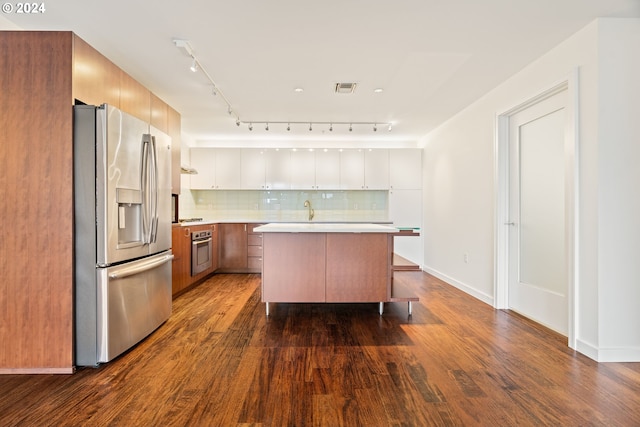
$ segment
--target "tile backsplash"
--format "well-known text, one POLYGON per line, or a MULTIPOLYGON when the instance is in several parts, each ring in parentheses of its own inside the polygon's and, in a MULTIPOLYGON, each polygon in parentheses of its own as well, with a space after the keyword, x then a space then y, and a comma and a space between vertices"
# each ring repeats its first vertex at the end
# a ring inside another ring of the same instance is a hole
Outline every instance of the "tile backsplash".
POLYGON ((316 190, 190 190, 183 188, 179 200, 179 210, 181 218, 199 217, 212 220, 245 220, 268 221, 308 221, 308 208, 304 207, 305 200, 309 200, 315 213, 313 221, 388 221, 388 190, 357 190, 351 191, 329 190, 316 190))

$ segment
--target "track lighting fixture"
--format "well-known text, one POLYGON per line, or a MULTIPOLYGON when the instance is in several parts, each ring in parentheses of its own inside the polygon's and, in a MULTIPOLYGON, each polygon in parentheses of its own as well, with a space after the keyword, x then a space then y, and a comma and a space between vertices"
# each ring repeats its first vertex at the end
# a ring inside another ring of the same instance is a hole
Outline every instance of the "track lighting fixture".
POLYGON ((392 123, 389 123, 388 128, 389 133, 392 129, 392 123))
MULTIPOLYGON (((329 131, 333 133, 333 125, 344 126, 348 125, 349 132, 353 132, 353 125, 360 125, 373 126, 373 131, 377 131, 378 122, 324 122, 318 121, 314 122, 268 121, 243 121, 234 110, 230 102, 223 92, 217 85, 211 76, 198 60, 194 50, 188 40, 174 39, 173 41, 176 47, 182 49, 191 60, 191 64, 190 68, 193 73, 200 72, 207 78, 212 87, 212 93, 224 101, 227 107, 227 111, 229 115, 235 118, 235 122, 238 127, 242 124, 247 124, 249 131, 253 131, 253 124, 264 124, 267 131, 270 131, 270 125, 277 124, 287 124, 286 131, 291 131, 291 124, 295 124, 302 125, 309 124, 309 131, 313 131, 313 124, 320 125, 329 125, 329 131)), ((339 83, 336 87, 336 91, 349 90, 351 93, 355 87, 354 83, 344 84, 339 83)), ((381 126, 388 126, 388 131, 391 131, 393 123, 389 122, 380 123, 381 126)), ((302 88, 293 88, 297 92, 303 92, 302 88)))
POLYGON ((192 63, 190 67, 190 70, 195 73, 196 72, 198 71, 198 64, 196 59, 194 56, 192 63))

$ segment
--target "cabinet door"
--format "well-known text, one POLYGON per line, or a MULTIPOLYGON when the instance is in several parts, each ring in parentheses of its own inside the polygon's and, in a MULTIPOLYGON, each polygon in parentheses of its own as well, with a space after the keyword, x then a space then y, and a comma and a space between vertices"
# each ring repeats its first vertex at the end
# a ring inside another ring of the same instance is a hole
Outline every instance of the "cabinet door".
POLYGON ((290 173, 291 168, 290 163, 290 150, 286 150, 270 150, 266 152, 266 164, 265 168, 266 182, 266 189, 290 189, 291 174, 290 173))
POLYGON ((218 225, 218 237, 219 245, 218 249, 219 259, 218 265, 219 269, 230 272, 235 271, 246 271, 248 264, 248 257, 247 224, 243 223, 223 223, 218 225))
POLYGON ((316 189, 315 176, 315 152, 308 150, 294 150, 290 152, 291 176, 291 189, 316 189))
POLYGON ((241 149, 241 189, 258 189, 260 190, 265 188, 265 176, 266 154, 264 149, 241 149))
POLYGON ((232 148, 217 148, 215 156, 215 189, 241 189, 241 150, 232 148))
POLYGON ((395 189, 418 189, 422 188, 422 149, 391 149, 389 152, 389 164, 390 188, 395 189))
POLYGON ((172 229, 172 252, 174 256, 172 264, 172 294, 174 295, 187 287, 191 284, 191 245, 190 228, 186 227, 174 226, 172 229))
POLYGON ((325 262, 326 242, 325 233, 263 233, 263 253, 262 302, 325 302, 325 262))
POLYGON ((354 150, 345 149, 340 154, 340 188, 346 190, 355 190, 364 189, 364 154, 362 150, 354 150))
POLYGON ((216 153, 215 149, 209 148, 190 148, 190 163, 192 167, 196 169, 198 173, 194 175, 190 175, 190 189, 216 189, 216 175, 215 171, 216 163, 216 153))
POLYGON ((376 302, 387 301, 387 296, 391 273, 391 237, 384 233, 326 233, 326 302, 376 302))
POLYGON ((340 152, 337 150, 331 150, 328 149, 316 151, 315 160, 316 189, 340 189, 340 152))
POLYGON ((389 188, 389 151, 385 149, 369 149, 364 152, 364 172, 365 188, 370 189, 385 190, 389 188))

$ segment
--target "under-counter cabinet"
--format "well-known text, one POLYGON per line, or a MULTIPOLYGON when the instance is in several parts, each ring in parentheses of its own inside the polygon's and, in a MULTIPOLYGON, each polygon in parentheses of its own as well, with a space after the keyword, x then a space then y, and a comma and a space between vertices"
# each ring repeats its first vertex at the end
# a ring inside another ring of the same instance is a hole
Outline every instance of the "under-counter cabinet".
POLYGON ((195 283, 206 277, 215 271, 218 267, 218 224, 207 224, 186 227, 178 226, 174 226, 172 230, 172 250, 174 257, 172 267, 172 295, 177 295, 195 283), (192 250, 193 244, 191 234, 194 232, 204 231, 209 229, 212 233, 211 245, 212 243, 212 264, 210 268, 196 275, 192 275, 192 250))
POLYGON ((248 224, 244 223, 220 223, 218 232, 219 254, 219 271, 226 273, 241 273, 246 272, 248 265, 248 243, 247 234, 248 224))
POLYGON ((248 272, 255 273, 260 273, 262 269, 263 243, 263 237, 262 233, 256 232, 253 229, 264 224, 252 224, 248 224, 247 238, 248 246, 247 250, 248 259, 247 266, 248 272))

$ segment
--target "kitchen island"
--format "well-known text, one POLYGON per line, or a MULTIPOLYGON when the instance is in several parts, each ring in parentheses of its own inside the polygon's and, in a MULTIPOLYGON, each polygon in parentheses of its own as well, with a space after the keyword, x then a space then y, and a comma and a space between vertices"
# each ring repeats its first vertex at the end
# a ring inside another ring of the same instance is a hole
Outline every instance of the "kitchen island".
POLYGON ((269 316, 269 302, 298 303, 354 303, 377 302, 382 315, 385 302, 404 301, 409 302, 409 314, 411 314, 411 302, 418 299, 407 295, 397 295, 393 286, 393 240, 398 228, 377 224, 330 223, 272 223, 254 228, 255 232, 263 233, 262 294, 262 302, 266 302, 266 311, 269 316))

